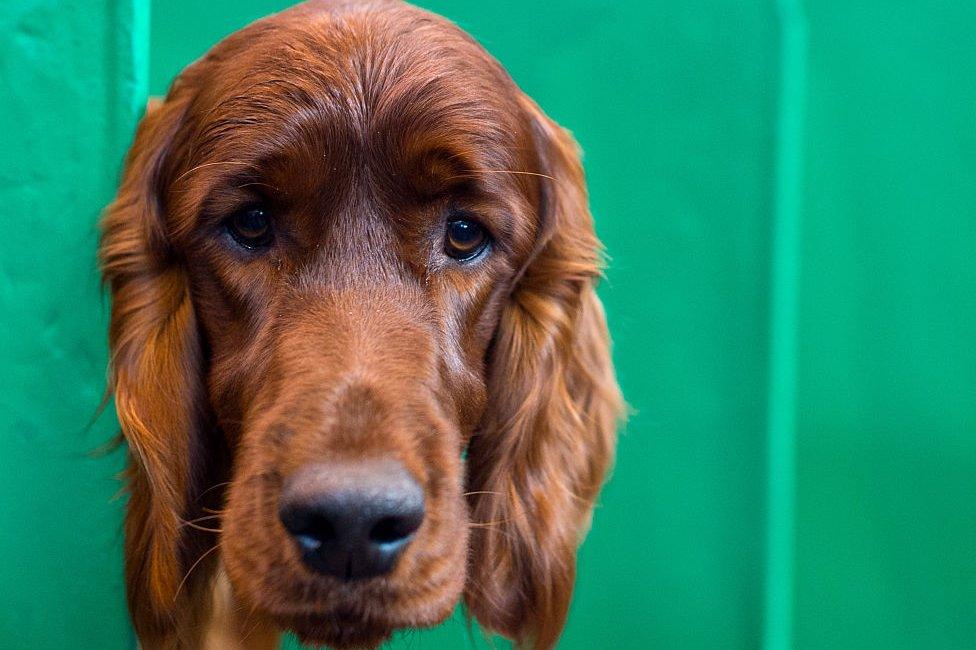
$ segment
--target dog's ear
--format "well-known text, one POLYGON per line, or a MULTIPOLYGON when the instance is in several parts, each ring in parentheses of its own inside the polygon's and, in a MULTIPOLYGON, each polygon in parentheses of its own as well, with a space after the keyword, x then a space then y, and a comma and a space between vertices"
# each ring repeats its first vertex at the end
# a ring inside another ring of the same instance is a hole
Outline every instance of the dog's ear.
POLYGON ((121 428, 129 449, 127 474, 129 497, 125 527, 125 573, 129 605, 135 628, 144 646, 173 633, 179 593, 193 589, 180 583, 199 552, 202 532, 183 524, 195 499, 202 472, 202 436, 205 417, 201 341, 184 271, 169 246, 162 191, 168 169, 172 169, 173 143, 189 103, 191 89, 178 81, 166 102, 151 102, 127 157, 120 190, 103 217, 99 256, 105 284, 109 286, 112 300, 110 330, 110 383, 121 428))
POLYGON ((486 418, 470 444, 468 460, 470 502, 473 523, 471 567, 465 594, 467 606, 486 628, 502 633, 526 647, 547 648, 554 646, 563 628, 575 579, 575 554, 590 521, 592 507, 612 459, 621 401, 611 362, 605 317, 594 287, 601 273, 601 248, 593 228, 578 148, 571 136, 547 118, 530 99, 523 100, 534 124, 539 157, 544 171, 542 211, 543 242, 526 267, 502 313, 489 358, 489 402, 486 418))

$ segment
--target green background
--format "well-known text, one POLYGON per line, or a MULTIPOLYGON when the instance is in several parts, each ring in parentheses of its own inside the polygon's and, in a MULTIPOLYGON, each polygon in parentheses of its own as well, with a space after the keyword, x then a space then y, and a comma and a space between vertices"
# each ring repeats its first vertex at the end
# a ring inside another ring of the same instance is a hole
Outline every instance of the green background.
MULTIPOLYGON (((420 4, 452 18, 482 41, 555 119, 575 132, 585 151, 593 209, 613 261, 602 291, 609 313, 620 380, 634 412, 620 440, 618 462, 581 553, 578 588, 561 648, 976 648, 976 106, 976 5, 968 0, 786 0, 486 2, 431 0, 420 4)), ((0 648, 129 648, 132 643, 122 597, 117 473, 122 455, 89 456, 116 429, 110 413, 86 429, 104 390, 106 306, 94 267, 97 215, 112 196, 120 161, 147 93, 162 94, 174 74, 223 35, 287 3, 265 1, 6 0, 0 13, 0 202, 4 226, 0 258, 0 648)), ((439 630, 401 634, 394 648, 483 647, 459 614, 439 630)))

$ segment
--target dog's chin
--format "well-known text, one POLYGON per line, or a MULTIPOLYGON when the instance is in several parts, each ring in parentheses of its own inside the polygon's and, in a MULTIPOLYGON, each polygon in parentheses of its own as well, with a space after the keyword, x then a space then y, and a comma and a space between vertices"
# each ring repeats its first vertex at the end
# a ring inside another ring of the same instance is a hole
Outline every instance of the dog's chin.
POLYGON ((303 645, 314 647, 326 646, 335 650, 355 650, 376 648, 389 638, 396 628, 387 624, 368 622, 350 617, 332 615, 324 617, 305 616, 284 618, 277 621, 282 628, 294 632, 303 645))
POLYGON ((369 607, 365 609, 360 605, 339 606, 322 612, 278 613, 265 615, 280 629, 293 632, 304 645, 312 647, 326 647, 336 650, 353 650, 377 648, 397 631, 403 629, 429 628, 440 624, 450 616, 460 598, 460 593, 442 593, 435 599, 422 603, 412 603, 408 610, 385 608, 384 612, 377 608, 369 607))
POLYGON ((376 648, 389 639, 393 633, 400 629, 412 629, 433 627, 446 620, 454 608, 446 608, 440 612, 427 612, 432 615, 425 620, 400 621, 380 620, 369 620, 350 614, 335 613, 319 615, 298 615, 275 617, 276 623, 283 629, 293 632, 304 645, 314 647, 326 646, 335 650, 355 650, 376 648))

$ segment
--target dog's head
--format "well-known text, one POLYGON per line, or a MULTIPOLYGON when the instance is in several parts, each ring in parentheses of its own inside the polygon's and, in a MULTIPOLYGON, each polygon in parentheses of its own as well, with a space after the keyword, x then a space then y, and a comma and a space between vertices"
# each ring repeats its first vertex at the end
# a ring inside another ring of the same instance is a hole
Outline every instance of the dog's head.
POLYGON ((619 402, 602 311, 594 290, 601 262, 575 143, 531 102, 482 48, 450 23, 398 2, 304 4, 229 36, 178 77, 164 102, 147 113, 128 157, 122 185, 104 220, 100 259, 112 294, 112 379, 118 415, 131 452, 125 572, 134 624, 144 643, 181 638, 221 559, 241 608, 310 642, 346 647, 374 646, 400 627, 430 626, 446 618, 461 597, 484 626, 538 648, 552 646, 562 629, 574 580, 575 553, 612 454, 619 402))

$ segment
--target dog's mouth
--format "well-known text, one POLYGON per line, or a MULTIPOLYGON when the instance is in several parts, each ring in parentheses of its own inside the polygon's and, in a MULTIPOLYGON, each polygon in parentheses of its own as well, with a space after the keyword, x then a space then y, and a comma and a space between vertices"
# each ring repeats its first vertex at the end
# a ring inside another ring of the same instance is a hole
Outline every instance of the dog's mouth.
POLYGON ((450 616, 460 599, 464 578, 463 566, 460 571, 437 571, 436 575, 425 569, 407 579, 412 588, 382 577, 347 583, 330 579, 309 581, 307 572, 301 571, 287 579, 280 575, 276 580, 278 590, 266 588, 249 593, 241 602, 256 616, 271 623, 281 631, 293 632, 306 647, 329 647, 336 650, 377 648, 400 629, 428 628, 438 625, 450 616))

